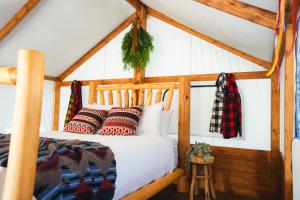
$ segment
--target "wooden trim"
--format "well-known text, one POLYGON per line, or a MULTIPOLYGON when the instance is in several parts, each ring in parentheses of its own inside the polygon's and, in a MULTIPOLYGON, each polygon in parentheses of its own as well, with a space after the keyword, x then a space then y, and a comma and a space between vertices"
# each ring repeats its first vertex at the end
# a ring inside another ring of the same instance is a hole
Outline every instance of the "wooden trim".
POLYGON ((59 79, 58 77, 54 77, 45 75, 44 78, 44 80, 53 81, 55 82, 60 80, 59 79))
MULTIPOLYGON (((187 77, 180 77, 179 80, 179 101, 178 106, 179 104, 178 115, 179 116, 178 123, 178 147, 179 163, 179 167, 183 169, 185 169, 186 153, 190 145, 190 97, 191 91, 190 84, 191 80, 187 77)), ((187 188, 188 183, 186 180, 187 173, 189 173, 185 170, 185 176, 181 178, 181 179, 178 183, 178 191, 181 192, 186 192, 188 187, 187 188)))
POLYGON ((193 0, 195 1, 210 7, 224 12, 241 18, 249 21, 266 27, 271 29, 275 29, 276 27, 276 13, 248 4, 237 0, 193 0))
POLYGON ((54 102, 53 111, 53 125, 52 129, 56 131, 57 129, 58 131, 59 125, 59 117, 60 101, 60 91, 61 83, 58 81, 56 81, 55 84, 54 102))
POLYGON ((271 67, 272 63, 259 58, 253 56, 234 48, 229 46, 229 45, 223 43, 201 33, 185 25, 184 25, 160 12, 148 7, 148 14, 161 20, 167 23, 193 35, 203 40, 221 48, 227 51, 247 60, 251 62, 261 66, 266 69, 268 69, 271 67))
MULTIPOLYGON (((189 77, 191 81, 215 81, 219 75, 219 74, 215 73, 213 74, 204 74, 184 75, 171 76, 151 77, 146 77, 145 79, 145 83, 161 83, 174 82, 178 82, 180 77, 189 77)), ((135 79, 131 78, 125 78, 121 79, 116 79, 86 80, 81 80, 82 86, 88 86, 90 81, 94 81, 98 85, 103 85, 124 84, 133 83, 135 79)), ((261 71, 263 72, 239 72, 233 73, 233 74, 237 80, 258 79, 268 79, 271 77, 266 76, 266 72, 261 71)), ((71 86, 72 82, 73 81, 64 81, 62 82, 61 83, 61 87, 70 86, 71 86)))
POLYGON ((38 0, 28 0, 28 2, 12 17, 0 30, 0 42, 18 25, 30 12, 40 1, 38 0))
MULTIPOLYGON (((98 85, 102 85, 119 84, 126 84, 131 83, 135 80, 132 78, 122 78, 124 79, 120 78, 122 79, 108 79, 92 80, 79 80, 81 81, 81 85, 84 86, 88 86, 91 81, 95 82, 97 86, 98 85)), ((71 86, 72 82, 73 81, 62 81, 61 84, 62 87, 69 86, 71 86)))
MULTIPOLYGON (((284 110, 284 179, 285 187, 284 192, 285 196, 284 200, 292 200, 292 142, 294 135, 294 53, 292 52, 286 55, 285 62, 285 87, 284 110)), ((293 25, 288 23, 286 30, 286 49, 292 49, 294 42, 294 38, 293 25)))
POLYGON ((173 173, 169 173, 163 177, 159 179, 158 179, 151 183, 146 185, 140 189, 120 199, 123 200, 146 200, 150 198, 163 189, 174 182, 184 174, 184 172, 182 169, 178 168, 176 168, 173 173))
POLYGON ((271 77, 271 158, 271 185, 272 191, 273 191, 271 195, 274 200, 278 199, 279 200, 280 198, 280 144, 280 90, 278 87, 278 75, 277 73, 273 73, 271 77))
POLYGON ((103 39, 99 42, 92 48, 74 63, 58 77, 61 82, 63 80, 69 75, 73 72, 79 67, 86 61, 101 49, 113 39, 126 28, 132 23, 135 19, 136 14, 134 13, 124 21, 116 28, 103 39))
POLYGON ((45 60, 43 54, 37 51, 26 49, 21 49, 18 54, 18 69, 19 73, 17 78, 16 95, 15 99, 16 99, 14 111, 13 130, 12 132, 9 150, 8 163, 2 199, 18 200, 19 199, 32 199, 35 177, 37 155, 39 138, 43 91, 44 69, 45 60))

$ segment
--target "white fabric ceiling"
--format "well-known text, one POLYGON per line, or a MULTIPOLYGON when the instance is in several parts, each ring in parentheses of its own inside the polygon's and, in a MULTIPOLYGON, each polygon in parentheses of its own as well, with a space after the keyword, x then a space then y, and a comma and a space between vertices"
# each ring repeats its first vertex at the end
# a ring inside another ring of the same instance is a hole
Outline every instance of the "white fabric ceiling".
POLYGON ((0 0, 0 28, 3 27, 10 18, 27 2, 27 0, 0 0))
MULTIPOLYGON (((18 49, 23 48, 30 48, 39 50, 45 53, 46 57, 46 74, 52 76, 58 76, 93 46, 102 39, 134 12, 136 11, 123 0, 60 0, 42 0, 37 6, 0 44, 0 65, 5 66, 16 66, 16 57, 18 49)), ((2 19, 2 12, 0 15, 2 19)))
MULTIPOLYGON (((212 8, 191 0, 141 0, 147 5, 152 8, 157 10, 178 21, 206 35, 247 53, 266 60, 271 61, 273 52, 274 45, 275 31, 270 29, 245 20, 212 8)), ((276 0, 270 0, 260 1, 258 0, 243 0, 246 2, 255 5, 272 10, 276 9, 276 0)))
MULTIPOLYGON (((18 49, 23 48, 31 48, 39 50, 45 53, 46 57, 46 74, 52 76, 58 76, 79 58, 135 11, 125 0, 91 0, 87 1, 83 0, 42 0, 37 6, 4 40, 0 42, 0 66, 16 66, 16 57, 18 49)), ((192 0, 142 0, 146 5, 163 13, 196 30, 222 42, 247 53, 266 60, 271 61, 273 52, 275 31, 242 19, 208 7, 192 0)), ((26 1, 24 0, 0 0, 0 26, 2 25, 16 13, 26 1)), ((276 12, 277 4, 277 0, 242 0, 242 1, 271 11, 276 12)))

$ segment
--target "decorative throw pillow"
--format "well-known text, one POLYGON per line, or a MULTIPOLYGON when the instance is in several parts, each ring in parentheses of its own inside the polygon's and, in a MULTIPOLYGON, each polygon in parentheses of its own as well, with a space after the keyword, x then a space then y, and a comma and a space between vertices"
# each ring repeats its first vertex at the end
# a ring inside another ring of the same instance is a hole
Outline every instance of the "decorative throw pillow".
POLYGON ((107 116, 108 112, 107 110, 101 110, 86 108, 82 108, 67 125, 64 129, 64 131, 76 133, 85 134, 94 134, 101 126, 105 120, 107 116))
POLYGON ((99 134, 104 135, 115 135, 130 136, 135 135, 137 126, 142 113, 143 107, 136 106, 136 107, 123 108, 115 107, 117 108, 112 108, 107 116, 107 118, 104 123, 102 128, 96 132, 99 134))

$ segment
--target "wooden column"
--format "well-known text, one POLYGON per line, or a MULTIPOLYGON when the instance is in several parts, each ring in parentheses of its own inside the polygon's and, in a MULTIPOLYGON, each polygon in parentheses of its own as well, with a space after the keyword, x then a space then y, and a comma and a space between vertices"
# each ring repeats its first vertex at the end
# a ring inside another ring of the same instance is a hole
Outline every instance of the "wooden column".
POLYGON ((35 179, 36 163, 38 149, 42 103, 44 75, 44 55, 37 51, 27 49, 19 50, 18 59, 18 71, 16 91, 16 97, 14 111, 13 129, 11 137, 10 148, 8 160, 8 164, 3 194, 2 199, 17 200, 32 200, 34 183, 35 179))
MULTIPOLYGON (((178 116, 179 114, 178 135, 178 145, 179 153, 179 167, 183 169, 187 168, 185 167, 186 153, 189 147, 190 143, 190 79, 187 77, 180 77, 179 80, 179 111, 178 116)), ((188 183, 187 176, 185 175, 179 179, 177 188, 179 192, 187 192, 188 187, 188 183)), ((187 173, 189 172, 184 172, 187 173)))
MULTIPOLYGON (((146 30, 147 22, 147 8, 145 6, 141 6, 141 8, 138 12, 137 10, 137 14, 140 19, 140 26, 146 30)), ((141 70, 135 69, 134 72, 134 77, 135 83, 144 83, 145 75, 145 70, 141 70)))
MULTIPOLYGON (((294 71, 294 52, 289 53, 291 54, 286 54, 285 63, 285 75, 284 79, 285 83, 284 112, 284 186, 284 200, 292 200, 292 146, 292 142, 294 135, 294 78, 295 80, 294 71)), ((287 24, 286 33, 286 50, 288 51, 292 49, 293 41, 294 41, 293 26, 292 24, 287 24)))
POLYGON ((278 76, 276 72, 272 74, 271 79, 271 176, 272 182, 271 180, 272 185, 271 187, 273 192, 272 193, 272 199, 276 200, 276 199, 280 200, 280 192, 279 194, 280 188, 280 91, 278 87, 278 76))
POLYGON ((97 103, 97 98, 96 83, 94 81, 90 81, 89 84, 89 92, 88 103, 91 104, 97 103))
POLYGON ((56 81, 55 84, 55 89, 54 100, 53 117, 53 125, 52 129, 54 130, 58 130, 59 126, 59 117, 60 101, 60 93, 61 83, 60 81, 56 81))

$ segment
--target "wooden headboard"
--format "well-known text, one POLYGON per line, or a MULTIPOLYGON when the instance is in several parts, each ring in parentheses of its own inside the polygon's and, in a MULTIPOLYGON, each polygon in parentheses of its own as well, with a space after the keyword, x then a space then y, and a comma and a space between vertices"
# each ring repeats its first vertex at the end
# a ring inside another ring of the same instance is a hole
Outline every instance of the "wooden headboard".
POLYGON ((94 82, 90 82, 89 95, 89 104, 97 103, 97 96, 99 96, 100 105, 117 105, 121 107, 126 107, 140 105, 138 106, 146 105, 150 105, 153 103, 158 103, 163 101, 163 92, 168 91, 166 94, 164 110, 168 111, 170 109, 172 101, 174 90, 178 88, 178 84, 126 84, 122 85, 102 86, 96 86, 94 82), (104 93, 106 90, 108 98, 106 103, 104 93), (153 102, 153 95, 155 95, 155 99, 153 102), (118 102, 114 102, 114 98, 115 99, 118 102), (116 99, 114 96, 112 95, 116 95, 116 99))

